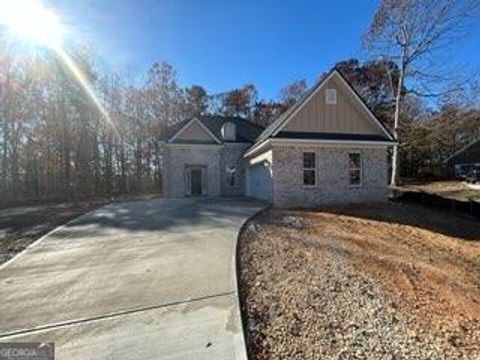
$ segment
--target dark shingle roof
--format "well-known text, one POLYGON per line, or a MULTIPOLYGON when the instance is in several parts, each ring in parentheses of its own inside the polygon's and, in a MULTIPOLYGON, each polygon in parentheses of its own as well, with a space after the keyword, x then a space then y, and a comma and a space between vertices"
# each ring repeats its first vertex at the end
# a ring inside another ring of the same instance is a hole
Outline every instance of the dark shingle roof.
POLYGON ((344 133, 336 133, 314 132, 300 132, 284 131, 280 131, 277 136, 278 138, 295 139, 303 139, 326 140, 338 140, 343 141, 347 140, 360 141, 389 141, 384 136, 372 134, 366 134, 344 133))
MULTIPOLYGON (((235 123, 236 129, 236 141, 226 141, 224 142, 245 143, 254 143, 259 135, 264 129, 262 126, 253 123, 240 117, 233 117, 210 115, 203 116, 197 116, 195 117, 211 131, 219 140, 223 141, 221 133, 222 126, 227 122, 235 123)), ((168 128, 166 132, 165 140, 168 140, 181 130, 193 118, 189 118, 168 128)))
MULTIPOLYGON (((393 137, 385 126, 379 120, 378 123, 385 132, 385 136, 380 135, 358 134, 330 133, 300 132, 288 132, 280 131, 275 136, 273 135, 289 118, 319 87, 323 85, 325 79, 335 72, 342 78, 353 91, 372 114, 373 114, 361 97, 342 74, 335 68, 334 68, 311 88, 294 104, 275 119, 268 127, 264 128, 239 117, 210 116, 200 116, 195 117, 202 122, 218 139, 222 141, 221 129, 225 122, 233 122, 236 126, 237 139, 233 142, 239 142, 254 143, 255 146, 270 138, 310 139, 333 140, 381 141, 392 141, 393 137)), ((187 119, 167 129, 165 140, 168 140, 187 124, 192 119, 187 119)))

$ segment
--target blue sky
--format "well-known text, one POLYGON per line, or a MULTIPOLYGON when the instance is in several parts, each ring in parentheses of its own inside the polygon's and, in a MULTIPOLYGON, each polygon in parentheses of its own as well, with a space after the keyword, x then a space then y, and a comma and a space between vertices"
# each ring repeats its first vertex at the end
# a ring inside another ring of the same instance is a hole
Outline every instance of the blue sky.
MULTIPOLYGON (((361 35, 367 27, 377 5, 377 1, 363 0, 308 1, 296 0, 133 0, 52 0, 48 3, 58 11, 71 30, 71 35, 92 47, 103 62, 117 69, 127 69, 142 75, 154 61, 166 61, 176 68, 179 83, 183 86, 199 83, 211 93, 219 92, 249 83, 255 83, 261 98, 275 98, 282 86, 296 79, 306 78, 310 84, 320 73, 329 69, 336 61, 351 57, 365 58, 369 56, 361 50, 361 35)), ((478 66, 478 55, 480 51, 480 32, 465 40, 447 59, 471 66, 478 66)))

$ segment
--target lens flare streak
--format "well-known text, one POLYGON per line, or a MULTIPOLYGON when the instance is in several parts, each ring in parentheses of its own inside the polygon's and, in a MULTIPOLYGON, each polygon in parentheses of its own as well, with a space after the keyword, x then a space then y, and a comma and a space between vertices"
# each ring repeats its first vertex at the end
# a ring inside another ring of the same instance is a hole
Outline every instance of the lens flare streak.
POLYGON ((94 88, 85 75, 66 51, 62 45, 66 33, 66 29, 57 14, 51 9, 46 8, 41 0, 0 0, 0 31, 4 26, 13 37, 48 48, 58 56, 99 111, 103 119, 113 130, 116 136, 118 136, 118 131, 114 123, 95 92, 94 88))
POLYGON ((60 48, 52 48, 69 70, 78 82, 79 84, 94 104, 104 119, 107 123, 113 130, 116 136, 119 136, 119 134, 115 124, 106 110, 98 98, 92 86, 86 77, 81 70, 70 56, 66 51, 60 48))

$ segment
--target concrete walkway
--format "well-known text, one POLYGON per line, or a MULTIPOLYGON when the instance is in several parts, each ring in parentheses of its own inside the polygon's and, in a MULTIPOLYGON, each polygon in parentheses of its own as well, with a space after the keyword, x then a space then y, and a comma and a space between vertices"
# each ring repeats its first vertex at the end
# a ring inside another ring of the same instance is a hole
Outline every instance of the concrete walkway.
POLYGON ((0 269, 0 342, 11 341, 55 342, 57 359, 241 359, 246 358, 236 290, 234 251, 238 231, 245 220, 262 208, 262 204, 249 200, 157 199, 155 200, 109 205, 58 229, 0 269))

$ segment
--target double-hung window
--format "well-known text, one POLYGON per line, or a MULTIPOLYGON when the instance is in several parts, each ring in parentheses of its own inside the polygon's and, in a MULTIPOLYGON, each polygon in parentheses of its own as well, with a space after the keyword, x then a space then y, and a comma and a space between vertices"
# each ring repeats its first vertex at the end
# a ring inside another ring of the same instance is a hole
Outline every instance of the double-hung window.
POLYGON ((315 186, 316 184, 316 172, 317 164, 316 153, 314 152, 304 152, 303 155, 303 182, 304 186, 315 186))
POLYGON ((351 186, 361 186, 362 182, 362 163, 361 154, 359 153, 349 153, 349 182, 351 186))

